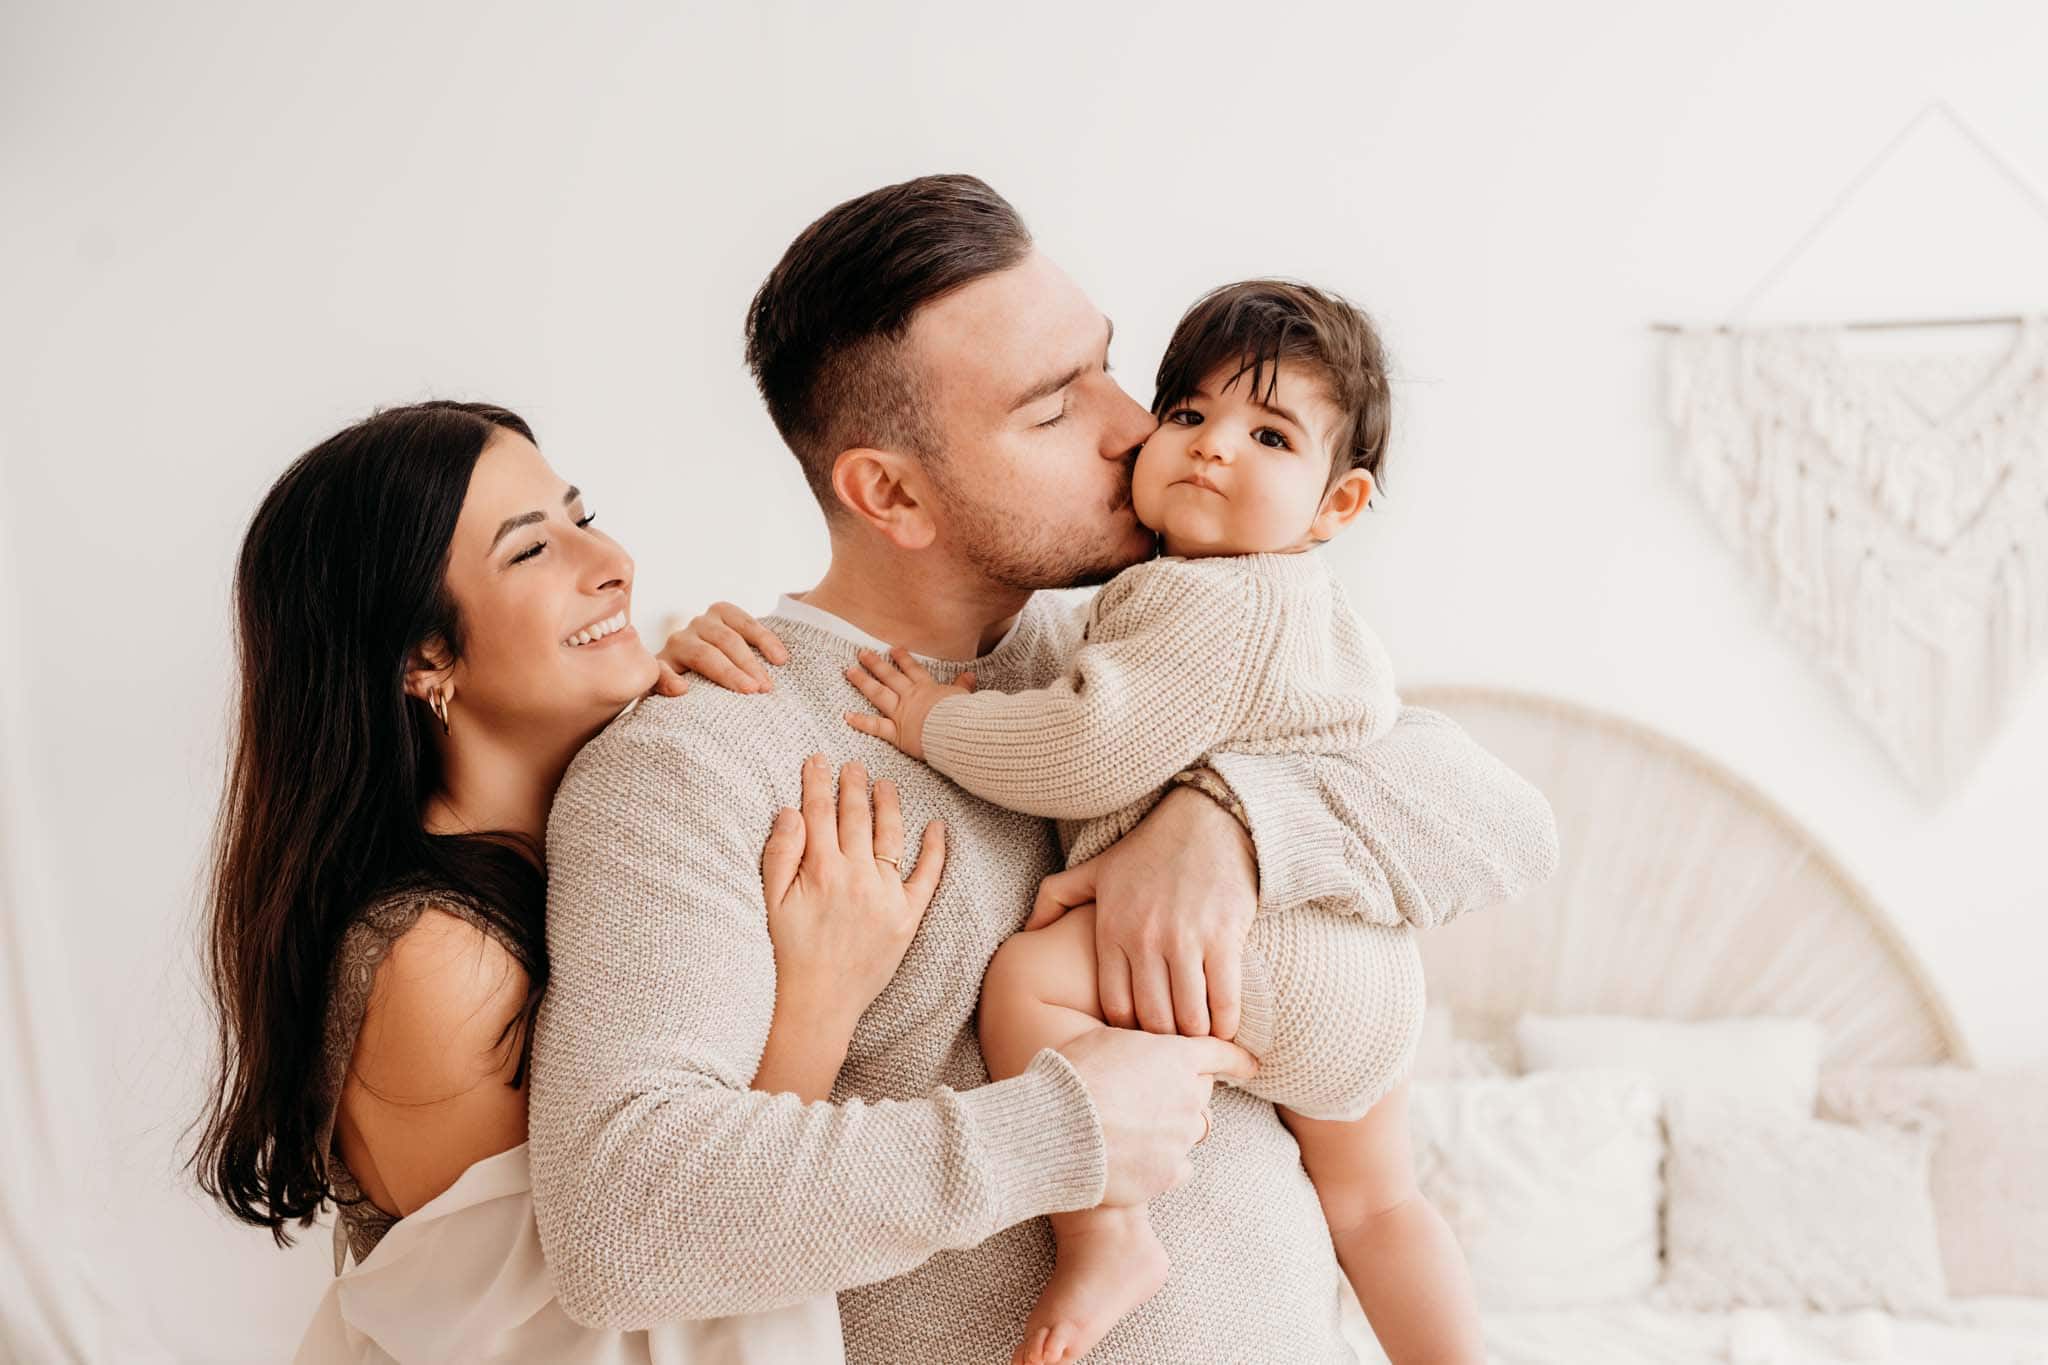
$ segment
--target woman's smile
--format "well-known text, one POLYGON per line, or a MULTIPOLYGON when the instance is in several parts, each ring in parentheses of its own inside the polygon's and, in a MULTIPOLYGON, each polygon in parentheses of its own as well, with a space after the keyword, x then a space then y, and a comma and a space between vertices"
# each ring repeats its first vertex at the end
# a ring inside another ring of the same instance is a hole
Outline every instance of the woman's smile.
POLYGON ((623 608, 615 613, 596 621, 565 638, 562 643, 565 647, 587 649, 611 643, 630 635, 636 642, 639 637, 629 621, 629 609, 623 608))

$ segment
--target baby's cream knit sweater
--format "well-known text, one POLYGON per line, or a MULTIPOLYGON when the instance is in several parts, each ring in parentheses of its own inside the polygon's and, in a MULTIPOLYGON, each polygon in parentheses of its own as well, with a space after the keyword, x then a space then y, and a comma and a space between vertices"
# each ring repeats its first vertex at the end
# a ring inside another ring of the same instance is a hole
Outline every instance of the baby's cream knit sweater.
MULTIPOLYGON (((1336 754, 1363 749, 1391 731, 1399 705, 1387 651, 1350 608, 1319 553, 1156 559, 1122 571, 1094 600, 1081 645, 1065 673, 1047 687, 1009 694, 988 690, 941 701, 926 719, 921 739, 927 761, 974 794, 1012 809, 1057 818, 1070 866, 1114 844, 1145 816, 1178 774, 1207 764, 1218 754, 1336 754)), ((1426 999, 1422 963, 1408 923, 1359 888, 1305 910, 1267 911, 1254 925, 1246 947, 1240 1043, 1262 1061, 1247 1090, 1315 1118, 1356 1118, 1368 1110, 1407 1071, 1421 1028, 1426 999)))

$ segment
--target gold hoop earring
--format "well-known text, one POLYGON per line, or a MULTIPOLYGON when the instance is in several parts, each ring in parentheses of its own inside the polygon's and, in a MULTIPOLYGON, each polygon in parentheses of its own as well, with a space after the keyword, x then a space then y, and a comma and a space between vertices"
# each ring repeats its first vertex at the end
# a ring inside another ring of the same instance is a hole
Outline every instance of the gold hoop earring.
POLYGON ((448 706, 445 689, 437 686, 431 693, 429 699, 430 707, 443 728, 444 736, 450 733, 448 706))

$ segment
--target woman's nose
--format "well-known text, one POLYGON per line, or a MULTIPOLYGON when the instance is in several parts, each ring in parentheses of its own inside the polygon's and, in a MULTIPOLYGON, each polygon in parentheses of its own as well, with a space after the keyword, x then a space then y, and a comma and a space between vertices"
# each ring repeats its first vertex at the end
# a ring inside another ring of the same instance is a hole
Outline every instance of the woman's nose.
POLYGON ((593 590, 601 591, 629 586, 634 575, 634 564, 630 556, 617 543, 605 538, 593 537, 593 556, 586 576, 594 585, 593 590))

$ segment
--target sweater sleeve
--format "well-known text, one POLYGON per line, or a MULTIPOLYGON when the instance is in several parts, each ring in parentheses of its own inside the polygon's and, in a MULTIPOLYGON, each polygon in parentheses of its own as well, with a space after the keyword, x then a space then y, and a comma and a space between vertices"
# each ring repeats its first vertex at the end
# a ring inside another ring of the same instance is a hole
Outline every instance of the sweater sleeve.
POLYGON ((758 866, 774 802, 740 744, 681 738, 635 716, 587 747, 566 776, 550 818, 548 936, 552 971, 535 1035, 529 1140, 540 1237, 566 1313, 584 1324, 632 1331, 663 1320, 756 1311, 898 1275, 944 1249, 965 1248, 1029 1216, 1093 1206, 1104 1188, 1105 1156, 1098 1120, 1081 1079, 1056 1052, 1042 1051, 1023 1075, 975 1089, 897 1101, 814 1103, 748 1089, 772 1020, 776 977, 758 866))
POLYGON ((1361 915, 1372 922, 1434 928, 1464 913, 1515 897, 1553 876, 1559 857, 1555 817, 1541 792, 1468 737, 1457 724, 1439 712, 1404 705, 1384 738, 1351 750, 1309 755, 1216 753, 1208 763, 1236 798, 1253 841, 1260 874, 1262 910, 1311 906, 1361 915))
POLYGON ((1242 576, 1204 573, 1174 561, 1155 561, 1128 571, 1097 594, 1088 631, 1065 674, 1047 687, 1014 693, 985 692, 943 700, 927 717, 922 738, 926 762, 975 795, 1021 813, 1075 820, 1109 815, 1155 792, 1227 735, 1259 660, 1257 582, 1242 576))

